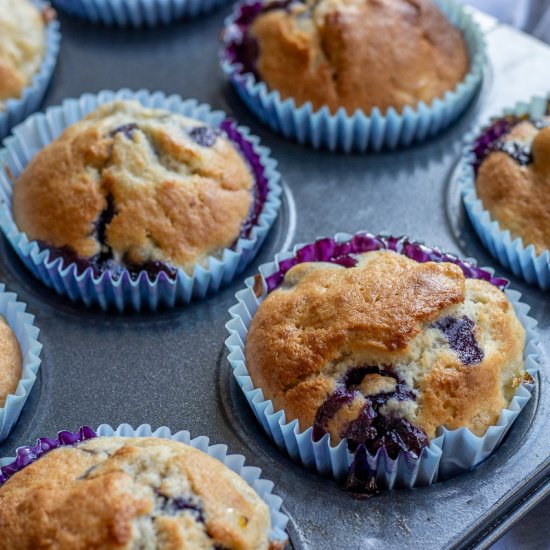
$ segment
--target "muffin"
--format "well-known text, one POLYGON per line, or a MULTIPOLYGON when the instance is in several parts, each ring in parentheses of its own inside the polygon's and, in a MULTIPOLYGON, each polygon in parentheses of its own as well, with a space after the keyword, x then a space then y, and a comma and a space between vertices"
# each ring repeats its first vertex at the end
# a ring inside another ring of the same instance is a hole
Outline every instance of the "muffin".
POLYGON ((0 314, 0 409, 4 407, 8 395, 15 394, 22 372, 22 356, 19 344, 15 335, 2 316, 0 314))
POLYGON ((133 101, 118 101, 101 106, 79 122, 67 128, 60 137, 48 145, 35 156, 14 184, 13 195, 13 216, 18 229, 46 248, 83 268, 90 266, 97 272, 108 270, 115 273, 125 268, 134 273, 146 271, 152 274, 164 271, 173 275, 175 267, 191 273, 196 265, 205 265, 209 256, 220 256, 225 248, 233 245, 247 226, 247 219, 257 210, 255 180, 247 162, 228 137, 219 129, 165 110, 148 109, 133 101))
POLYGON ((400 111, 406 106, 415 106, 422 101, 428 105, 434 98, 441 98, 463 80, 468 70, 468 53, 462 33, 455 28, 430 0, 309 0, 305 2, 276 0, 254 10, 239 22, 243 37, 236 47, 236 60, 243 65, 243 71, 252 73, 272 90, 278 90, 283 99, 294 98, 297 107, 310 101, 316 111, 326 105, 332 113, 342 106, 350 115, 358 109, 368 113, 376 107, 383 111, 391 107, 400 111))
MULTIPOLYGON (((373 454, 383 447, 394 460, 401 450, 416 458, 444 426, 448 429, 466 428, 480 437, 496 422, 520 383, 531 379, 524 367, 525 332, 505 294, 491 282, 465 276, 458 262, 415 260, 387 249, 349 255, 352 249, 363 237, 359 235, 341 246, 346 253, 331 262, 306 262, 290 267, 281 283, 262 301, 251 322, 245 346, 246 365, 254 386, 261 389, 265 398, 272 400, 275 410, 284 410, 287 423, 298 419, 301 431, 313 426, 313 439, 318 440, 328 433, 333 446, 346 437, 350 450, 365 448, 373 454)), ((426 257, 426 250, 418 246, 411 253, 426 257)), ((267 278, 268 288, 272 288, 272 278, 267 278)))
POLYGON ((117 548, 199 549, 232 548, 260 550, 279 546, 268 541, 271 525, 268 507, 245 481, 217 460, 183 443, 152 437, 101 437, 52 450, 8 479, 0 488, 0 528, 2 532, 0 548, 35 548, 39 547, 80 548, 117 548))
POLYGON ((24 88, 28 86, 39 69, 43 60, 45 48, 45 25, 43 16, 35 6, 28 0, 0 0, 0 111, 4 110, 8 99, 20 97, 24 88))
POLYGON ((474 148, 475 160, 474 169, 476 173, 475 188, 484 208, 489 211, 492 219, 498 221, 502 229, 509 230, 513 238, 521 237, 524 246, 533 245, 537 254, 550 249, 550 158, 550 115, 535 120, 527 117, 508 116, 494 121, 477 140, 474 148))

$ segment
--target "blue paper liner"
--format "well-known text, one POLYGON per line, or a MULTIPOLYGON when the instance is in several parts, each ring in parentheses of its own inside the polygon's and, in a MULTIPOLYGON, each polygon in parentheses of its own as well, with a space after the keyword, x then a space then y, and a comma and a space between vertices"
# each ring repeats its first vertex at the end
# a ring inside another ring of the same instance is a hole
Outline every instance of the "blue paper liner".
POLYGON ((229 0, 52 0, 55 6, 73 16, 93 23, 124 28, 131 27, 137 28, 144 27, 153 27, 171 24, 183 18, 192 18, 209 13, 226 4, 229 0))
MULTIPOLYGON (((550 251, 546 250, 538 255, 533 245, 525 246, 522 237, 512 237, 510 231, 503 229, 497 220, 492 219, 491 214, 484 207, 477 194, 475 183, 475 155, 473 151, 473 145, 480 134, 488 125, 484 123, 468 134, 465 141, 469 144, 464 148, 463 153, 459 179, 459 184, 464 205, 470 219, 477 233, 485 246, 500 263, 509 269, 517 276, 544 289, 550 289, 550 251)), ((549 108, 550 94, 545 97, 534 97, 528 103, 520 102, 510 109, 505 110, 497 119, 507 115, 522 117, 539 118, 545 115, 550 115, 549 108)))
POLYGON ((0 284, 0 314, 4 317, 17 339, 21 350, 22 360, 22 372, 15 393, 8 395, 3 408, 0 408, 0 444, 4 441, 17 421, 34 384, 41 363, 40 354, 43 345, 38 341, 39 330, 34 324, 34 316, 26 312, 26 304, 17 301, 17 294, 6 292, 4 284, 0 284))
POLYGON ((195 100, 183 100, 178 96, 166 96, 160 92, 122 90, 117 92, 103 91, 96 95, 86 94, 80 98, 65 100, 62 105, 50 108, 43 114, 35 114, 13 130, 13 136, 5 140, 5 147, 0 153, 0 226, 19 257, 34 275, 49 287, 75 301, 80 301, 88 306, 97 305, 105 310, 112 308, 141 310, 146 309, 155 310, 161 306, 171 307, 205 297, 229 282, 244 269, 257 253, 277 216, 281 193, 280 176, 268 148, 261 146, 259 138, 252 136, 247 128, 233 125, 222 111, 213 111, 210 107, 195 100), (208 257, 207 267, 196 265, 192 276, 179 269, 174 280, 162 272, 152 281, 145 271, 133 278, 126 269, 119 275, 106 271, 96 276, 90 267, 79 274, 75 262, 64 267, 63 258, 51 258, 50 251, 40 248, 36 241, 29 241, 25 233, 19 231, 14 222, 11 210, 12 179, 18 177, 33 156, 46 145, 58 137, 66 127, 78 121, 102 104, 121 99, 138 101, 147 107, 162 108, 226 129, 227 134, 233 133, 242 139, 241 151, 255 173, 257 187, 267 187, 267 192, 261 213, 247 236, 240 237, 232 248, 225 248, 220 258, 208 257))
POLYGON ((52 450, 64 446, 71 446, 83 441, 97 437, 156 437, 181 442, 205 453, 221 462, 227 467, 246 481, 256 492, 269 508, 272 527, 270 537, 271 541, 285 544, 288 539, 286 529, 289 519, 281 510, 282 498, 272 493, 274 482, 260 478, 261 469, 253 466, 245 466, 245 457, 238 454, 228 454, 228 447, 223 444, 210 445, 209 437, 203 436, 192 438, 188 431, 181 431, 172 434, 169 428, 163 427, 153 430, 150 425, 144 424, 134 429, 128 424, 121 424, 116 429, 106 424, 102 424, 95 430, 87 426, 82 426, 77 432, 63 431, 59 432, 55 438, 40 437, 34 446, 21 447, 17 449, 15 457, 0 458, 0 486, 16 473, 52 450))
MULTIPOLYGON (((55 18, 47 24, 45 34, 45 45, 44 58, 40 68, 33 78, 30 85, 23 89, 21 97, 6 100, 6 110, 0 110, 0 140, 7 136, 11 128, 12 128, 38 109, 44 97, 46 92, 56 65, 61 40, 60 25, 55 18)), ((32 2, 39 10, 45 10, 50 5, 46 2, 41 0, 32 0, 32 2)))
POLYGON ((310 101, 298 107, 292 98, 282 99, 278 90, 269 90, 265 83, 257 80, 251 73, 244 73, 242 65, 237 62, 231 45, 241 32, 237 20, 243 7, 261 5, 260 0, 246 0, 234 7, 234 13, 225 20, 224 45, 220 53, 222 68, 241 98, 260 120, 285 137, 316 148, 324 148, 331 151, 356 152, 391 150, 425 140, 439 133, 457 119, 473 98, 481 83, 486 57, 485 41, 482 31, 471 15, 464 11, 461 5, 451 0, 433 0, 453 25, 462 31, 468 50, 470 66, 466 77, 452 90, 447 91, 443 98, 436 98, 429 104, 420 101, 416 106, 407 106, 400 112, 390 107, 385 114, 375 107, 370 113, 358 110, 351 115, 342 108, 332 115, 327 106, 315 111, 310 101))
MULTIPOLYGON (((246 280, 246 288, 236 294, 238 303, 228 310, 233 319, 225 325, 230 335, 225 344, 229 352, 228 359, 234 375, 257 419, 278 448, 309 469, 342 480, 348 476, 355 456, 348 450, 347 439, 342 440, 337 446, 331 446, 328 434, 318 441, 314 441, 312 427, 302 431, 297 420, 287 422, 283 410, 276 411, 271 400, 264 399, 261 388, 255 388, 247 370, 244 350, 249 327, 254 314, 270 290, 277 287, 286 271, 298 263, 309 261, 329 261, 346 265, 346 255, 374 250, 393 250, 420 262, 431 261, 449 261, 460 266, 466 277, 487 280, 505 292, 526 332, 526 344, 524 353, 525 369, 534 378, 540 367, 536 321, 527 315, 530 307, 520 301, 521 293, 506 288, 508 284, 506 280, 494 277, 492 269, 476 267, 474 260, 461 260, 454 256, 409 240, 405 237, 397 238, 360 232, 354 235, 339 232, 333 239, 321 239, 308 245, 297 245, 293 251, 277 255, 275 261, 259 266, 260 279, 252 277, 246 280), (262 293, 258 298, 255 292, 260 289, 262 293)), ((487 458, 498 446, 512 424, 531 396, 533 384, 520 384, 510 403, 502 412, 496 424, 488 428, 485 436, 479 437, 466 428, 454 430, 438 429, 436 436, 423 450, 418 460, 401 451, 395 460, 391 459, 383 447, 374 456, 369 454, 363 457, 371 471, 376 473, 376 481, 379 488, 420 487, 454 476, 473 468, 487 458)))

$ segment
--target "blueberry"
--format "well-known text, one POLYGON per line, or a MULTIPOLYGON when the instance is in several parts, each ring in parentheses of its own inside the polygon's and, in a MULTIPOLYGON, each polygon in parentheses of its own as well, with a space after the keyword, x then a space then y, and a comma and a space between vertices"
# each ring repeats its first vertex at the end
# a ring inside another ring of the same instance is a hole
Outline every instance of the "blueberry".
POLYGON ((123 133, 124 136, 129 139, 132 140, 136 129, 138 129, 138 125, 135 123, 129 123, 120 126, 113 130, 110 135, 112 137, 119 133, 123 133))
POLYGON ((464 365, 469 365, 479 363, 483 360, 484 356, 483 350, 479 346, 475 338, 475 323, 465 315, 459 319, 448 316, 438 321, 433 326, 439 329, 445 335, 452 350, 457 354, 464 365))
POLYGON ((201 523, 205 523, 204 513, 201 504, 196 498, 190 497, 169 497, 161 493, 159 489, 155 489, 155 493, 159 502, 160 508, 163 514, 173 516, 186 511, 192 513, 197 521, 201 523))
POLYGON ((381 417, 378 429, 380 437, 372 442, 368 448, 373 455, 380 448, 384 447, 390 458, 395 459, 398 457, 400 451, 405 451, 413 457, 418 458, 421 453, 423 448, 429 444, 428 438, 424 431, 410 423, 410 422, 403 418, 381 417))
MULTIPOLYGON (((492 152, 495 151, 504 152, 521 165, 525 166, 532 163, 533 159, 530 145, 525 145, 517 141, 504 140, 504 137, 518 124, 523 121, 530 120, 525 116, 507 116, 502 118, 494 120, 491 126, 485 129, 477 139, 472 150, 474 154, 475 158, 473 165, 476 174, 484 159, 492 152)), ((539 130, 550 124, 544 120, 540 119, 530 121, 539 130)))
POLYGON ((101 245, 106 245, 106 233, 107 225, 110 224, 115 215, 114 198, 110 193, 107 197, 107 204, 103 211, 99 215, 95 223, 95 227, 96 235, 97 239, 101 245))
MULTIPOLYGON (((539 120, 535 121, 534 120, 533 125, 539 130, 541 130, 546 127, 550 125, 550 121, 542 119, 539 120)), ((549 104, 550 106, 550 101, 549 104)))
POLYGON ((332 394, 328 396, 322 405, 318 409, 314 423, 313 430, 313 439, 316 441, 322 438, 327 431, 327 426, 330 419, 334 417, 340 408, 351 403, 354 398, 354 392, 350 392, 343 388, 337 388, 332 394))
POLYGON ((348 424, 341 434, 342 437, 346 437, 348 440, 349 446, 352 451, 360 444, 376 439, 377 435, 377 428, 372 424, 378 415, 371 401, 367 399, 358 417, 348 424))
POLYGON ((397 376, 394 374, 386 370, 382 370, 375 366, 359 366, 361 367, 356 367, 349 370, 344 377, 343 381, 345 386, 349 389, 354 387, 360 385, 363 380, 367 375, 372 374, 377 374, 381 376, 391 377, 397 380, 397 376))
POLYGON ((530 164, 533 160, 531 146, 522 144, 515 141, 507 141, 501 140, 494 145, 493 150, 503 152, 505 153, 521 165, 524 166, 530 164))
POLYGON ((188 133, 189 137, 199 145, 203 147, 213 147, 219 135, 221 130, 207 126, 199 126, 191 129, 188 133))
POLYGON ((340 437, 347 438, 349 449, 353 452, 363 446, 374 455, 379 448, 385 447, 390 457, 395 459, 401 450, 407 452, 412 456, 417 457, 429 442, 428 438, 423 430, 411 424, 405 419, 397 417, 388 417, 380 413, 380 408, 392 398, 400 401, 417 399, 414 393, 395 373, 388 370, 382 370, 374 366, 361 366, 350 369, 344 376, 341 385, 330 395, 326 399, 317 412, 313 429, 314 440, 319 440, 327 431, 329 421, 336 415, 340 408, 350 404, 358 393, 357 388, 361 383, 366 375, 375 374, 395 379, 396 383, 394 390, 367 396, 359 415, 341 430, 340 437))
POLYGON ((344 488, 358 497, 370 497, 377 492, 376 475, 376 471, 371 468, 368 463, 368 455, 365 445, 359 445, 354 454, 354 459, 350 467, 349 473, 344 488))

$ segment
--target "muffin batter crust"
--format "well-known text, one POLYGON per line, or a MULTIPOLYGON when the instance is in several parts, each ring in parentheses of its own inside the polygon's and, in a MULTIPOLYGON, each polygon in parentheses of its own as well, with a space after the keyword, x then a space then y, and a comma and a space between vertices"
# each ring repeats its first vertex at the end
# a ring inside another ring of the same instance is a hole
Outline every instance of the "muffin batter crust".
POLYGON ((81 549, 95 548, 110 549, 153 548, 161 550, 192 550, 221 548, 249 550, 263 550, 277 547, 269 544, 270 519, 268 507, 245 481, 217 460, 182 443, 156 438, 135 438, 106 437, 92 439, 72 447, 64 447, 51 451, 10 478, 0 489, 0 549, 62 548, 81 549))
POLYGON ((15 393, 22 373, 22 356, 20 347, 16 337, 12 330, 2 316, 0 316, 0 408, 4 407, 7 396, 15 393))
POLYGON ((135 102, 121 101, 102 106, 78 123, 66 129, 60 137, 37 154, 14 185, 13 208, 16 225, 32 240, 39 240, 53 247, 67 247, 83 258, 104 256, 122 264, 141 265, 147 262, 161 261, 191 272, 196 264, 232 245, 238 237, 252 203, 253 177, 246 163, 230 141, 218 130, 168 111, 147 109, 135 102))
POLYGON ((251 323, 245 349, 248 370, 255 386, 262 389, 265 398, 273 400, 275 410, 284 410, 287 422, 298 418, 302 431, 313 425, 318 432, 329 433, 333 444, 348 436, 360 443, 375 422, 406 422, 411 430, 421 429, 431 440, 439 427, 454 429, 464 427, 481 436, 495 422, 515 391, 516 379, 524 374, 523 357, 525 333, 504 293, 488 282, 465 278, 458 266, 448 263, 419 263, 389 250, 363 253, 356 267, 347 268, 322 262, 299 264, 288 271, 283 284, 262 302, 251 323))
POLYGON ((271 8, 258 16, 251 27, 251 36, 257 40, 259 51, 257 73, 270 89, 279 91, 283 99, 294 98, 298 106, 311 101, 315 110, 327 105, 332 113, 342 106, 350 115, 359 108, 368 113, 377 106, 384 113, 390 106, 400 111, 407 105, 415 106, 421 101, 427 103, 453 89, 464 78, 468 68, 468 55, 462 35, 429 0, 310 0, 305 3, 292 3, 284 9, 271 8))

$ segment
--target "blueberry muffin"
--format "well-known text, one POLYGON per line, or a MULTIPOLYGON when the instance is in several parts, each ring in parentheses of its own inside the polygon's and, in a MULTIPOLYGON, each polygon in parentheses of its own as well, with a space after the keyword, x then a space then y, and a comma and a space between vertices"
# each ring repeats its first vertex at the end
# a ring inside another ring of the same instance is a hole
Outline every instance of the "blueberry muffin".
POLYGON ((222 549, 260 550, 276 547, 269 544, 270 518, 268 507, 245 481, 217 460, 187 445, 167 439, 106 437, 93 439, 68 447, 61 447, 51 451, 11 477, 0 489, 0 549, 69 548, 77 550, 90 548, 115 549, 141 548, 171 550, 222 549))
POLYGON ((39 69, 43 59, 45 47, 45 26, 43 16, 29 0, 0 0, 0 111, 6 108, 6 101, 11 98, 16 98, 20 97, 24 88, 28 86, 39 69))
POLYGON ((0 316, 0 408, 4 407, 8 395, 15 393, 22 373, 22 356, 19 344, 15 335, 2 316, 0 316))
POLYGON ((279 91, 283 99, 294 98, 298 106, 310 101, 315 110, 327 105, 332 113, 342 106, 350 115, 358 109, 369 112, 376 107, 384 111, 391 107, 401 111, 406 105, 415 106, 421 101, 429 103, 435 98, 440 98, 464 79, 468 69, 468 53, 462 33, 454 27, 430 0, 312 0, 300 1, 274 0, 252 14, 247 13, 238 24, 240 39, 235 47, 237 61, 243 65, 244 71, 253 73, 271 89, 279 91))
POLYGON ((60 137, 37 154, 14 184, 13 211, 16 225, 32 240, 84 268, 91 265, 98 272, 126 268, 135 273, 166 271, 171 273, 178 267, 191 274, 196 264, 205 265, 208 256, 220 256, 224 248, 229 247, 237 240, 254 204, 254 178, 246 160, 221 130, 168 111, 148 109, 133 101, 120 101, 101 106, 81 121, 67 128, 60 137))
POLYGON ((502 228, 509 230, 513 238, 521 237, 525 246, 533 245, 538 254, 550 248, 550 115, 537 120, 510 116, 495 120, 477 141, 475 148, 476 189, 485 209, 489 211, 493 220, 497 220, 502 228))
POLYGON ((261 388, 265 398, 273 401, 275 410, 284 410, 288 422, 298 419, 301 431, 313 426, 313 436, 316 441, 328 432, 333 445, 346 437, 351 451, 363 446, 373 454, 383 446, 393 459, 403 450, 417 457, 435 436, 439 427, 451 429, 467 428, 480 437, 495 422, 512 397, 518 384, 528 377, 523 360, 525 333, 507 297, 500 289, 486 281, 466 278, 459 266, 448 262, 417 262, 391 250, 360 253, 351 267, 323 262, 309 262, 296 265, 287 272, 280 287, 270 293, 259 307, 251 323, 245 349, 247 367, 255 387, 261 388))

